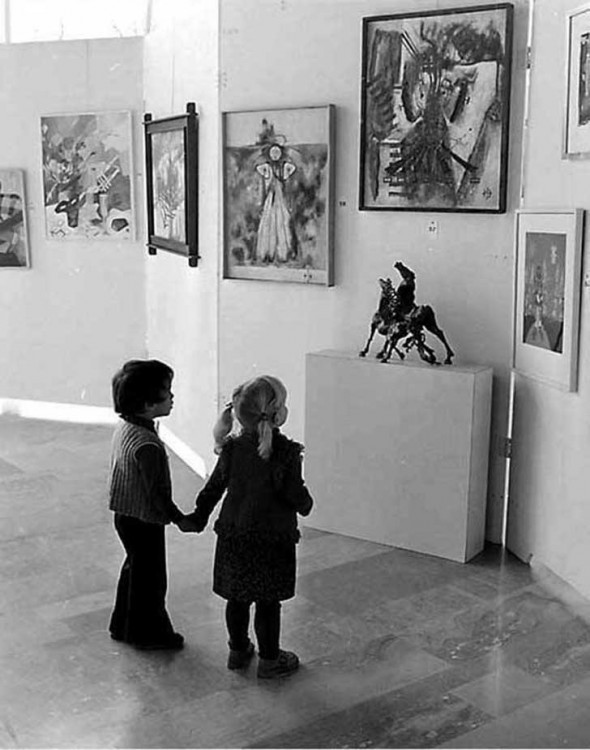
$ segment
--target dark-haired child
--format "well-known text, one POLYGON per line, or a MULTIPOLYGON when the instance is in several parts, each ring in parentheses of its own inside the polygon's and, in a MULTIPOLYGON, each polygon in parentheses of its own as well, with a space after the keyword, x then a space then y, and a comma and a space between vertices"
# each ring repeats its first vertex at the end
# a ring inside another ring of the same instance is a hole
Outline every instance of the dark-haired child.
POLYGON ((226 600, 226 623, 229 635, 228 669, 245 668, 255 652, 249 637, 250 607, 255 604, 254 628, 258 645, 259 659, 257 674, 260 678, 282 677, 295 671, 300 664, 296 654, 280 649, 281 601, 294 597, 296 574, 296 544, 299 539, 296 514, 309 515, 313 501, 302 479, 301 460, 302 446, 281 434, 279 428, 287 419, 286 390, 280 379, 261 375, 234 390, 231 404, 222 412, 213 431, 219 459, 208 481, 197 497, 195 511, 179 524, 182 531, 199 531, 204 528, 215 506, 225 493, 222 507, 214 528, 218 536, 215 554, 213 591, 226 600), (242 429, 238 437, 230 437, 233 423, 232 410, 242 429))
POLYGON ((174 372, 169 366, 157 360, 130 360, 112 378, 112 393, 114 408, 121 418, 113 436, 109 485, 110 509, 114 511, 114 525, 126 553, 117 588, 116 600, 110 623, 110 633, 114 640, 123 641, 141 649, 178 649, 183 647, 184 638, 173 629, 165 604, 167 585, 165 525, 171 522, 177 524, 185 517, 172 500, 171 478, 165 446, 156 431, 154 419, 169 415, 173 405, 171 386, 174 372))

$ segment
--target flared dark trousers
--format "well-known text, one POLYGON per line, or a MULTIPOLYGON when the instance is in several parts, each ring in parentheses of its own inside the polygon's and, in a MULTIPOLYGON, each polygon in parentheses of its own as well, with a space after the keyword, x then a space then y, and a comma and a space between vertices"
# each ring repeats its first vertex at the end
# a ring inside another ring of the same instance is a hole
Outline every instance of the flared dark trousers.
POLYGON ((114 521, 115 528, 126 552, 126 557, 121 570, 117 588, 115 605, 110 622, 110 632, 114 637, 131 643, 146 644, 160 642, 167 639, 174 632, 165 604, 167 585, 165 526, 160 524, 147 523, 135 518, 115 513, 114 521))
MULTIPOLYGON (((280 624, 281 618, 281 601, 256 601, 255 605, 254 628, 260 657, 264 659, 276 659, 279 654, 280 624)), ((226 623, 229 635, 229 642, 230 648, 239 651, 245 651, 248 647, 250 641, 248 636, 251 603, 235 600, 228 600, 226 606, 226 623)))

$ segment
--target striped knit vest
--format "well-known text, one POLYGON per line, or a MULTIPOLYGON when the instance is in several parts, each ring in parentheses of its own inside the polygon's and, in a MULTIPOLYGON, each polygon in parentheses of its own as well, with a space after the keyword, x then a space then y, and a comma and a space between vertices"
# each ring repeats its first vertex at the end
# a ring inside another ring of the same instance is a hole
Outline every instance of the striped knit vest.
MULTIPOLYGON (((154 445, 164 453, 166 467, 168 460, 164 444, 156 433, 143 426, 122 421, 117 426, 113 435, 109 484, 110 509, 121 514, 131 516, 147 522, 168 524, 169 518, 164 516, 159 508, 148 495, 139 467, 136 456, 139 448, 146 445, 154 445)), ((170 474, 167 469, 159 485, 171 499, 171 485, 170 474)))

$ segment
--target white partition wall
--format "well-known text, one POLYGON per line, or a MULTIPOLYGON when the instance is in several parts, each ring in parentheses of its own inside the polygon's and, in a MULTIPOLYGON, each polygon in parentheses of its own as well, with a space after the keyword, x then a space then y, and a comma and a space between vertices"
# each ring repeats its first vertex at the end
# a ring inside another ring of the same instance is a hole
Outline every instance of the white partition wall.
POLYGON ((477 366, 432 366, 419 362, 392 362, 384 364, 374 359, 360 359, 356 354, 324 350, 306 355, 305 479, 317 503, 306 523, 312 527, 465 562, 482 550, 484 542, 492 379, 492 368, 477 366))

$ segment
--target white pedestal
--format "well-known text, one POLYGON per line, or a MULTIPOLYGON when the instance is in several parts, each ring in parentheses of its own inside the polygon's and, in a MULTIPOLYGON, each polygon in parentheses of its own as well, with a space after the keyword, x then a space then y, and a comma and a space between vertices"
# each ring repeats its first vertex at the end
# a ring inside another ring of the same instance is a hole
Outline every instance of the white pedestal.
POLYGON ((419 362, 388 363, 343 352, 323 351, 306 355, 305 480, 316 502, 307 524, 312 527, 464 562, 483 550, 484 539, 492 381, 492 368, 477 366, 432 366, 419 362))

